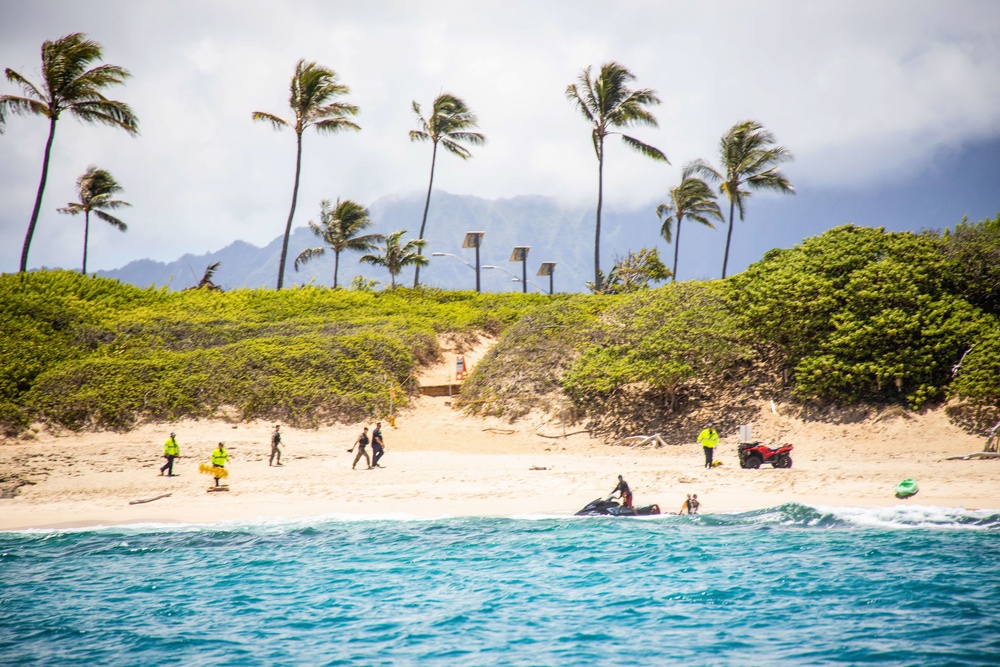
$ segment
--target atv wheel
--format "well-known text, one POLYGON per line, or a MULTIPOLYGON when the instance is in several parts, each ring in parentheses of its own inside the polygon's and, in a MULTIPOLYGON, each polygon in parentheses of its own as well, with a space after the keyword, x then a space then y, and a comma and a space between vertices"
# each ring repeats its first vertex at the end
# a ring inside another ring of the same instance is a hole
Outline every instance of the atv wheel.
POLYGON ((759 469, 762 463, 762 458, 757 455, 751 455, 746 458, 744 467, 748 469, 759 469))
POLYGON ((789 455, 782 455, 776 458, 774 465, 775 468, 792 468, 792 461, 789 455))

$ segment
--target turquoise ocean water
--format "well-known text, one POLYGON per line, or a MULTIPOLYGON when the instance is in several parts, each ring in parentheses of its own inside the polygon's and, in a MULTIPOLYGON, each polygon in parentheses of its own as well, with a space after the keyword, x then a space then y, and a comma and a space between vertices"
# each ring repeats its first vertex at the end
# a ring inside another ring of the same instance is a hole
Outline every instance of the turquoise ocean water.
POLYGON ((194 526, 154 525, 77 530, 0 532, 0 665, 701 665, 999 665, 1000 656, 1000 513, 920 507, 861 509, 786 506, 748 513, 638 519, 548 517, 415 519, 321 519, 194 526))

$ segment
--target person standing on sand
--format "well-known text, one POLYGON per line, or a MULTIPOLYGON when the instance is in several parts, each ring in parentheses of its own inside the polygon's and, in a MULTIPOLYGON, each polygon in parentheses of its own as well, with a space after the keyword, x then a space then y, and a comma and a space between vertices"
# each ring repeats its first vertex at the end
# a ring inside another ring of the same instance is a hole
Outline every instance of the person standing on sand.
POLYGON ((709 423, 708 427, 701 432, 698 437, 698 441, 703 447, 705 455, 705 468, 712 468, 714 449, 718 444, 719 440, 719 436, 713 425, 709 423))
MULTIPOLYGON (((212 466, 225 469, 226 463, 228 462, 229 456, 224 447, 224 443, 219 442, 217 448, 211 453, 211 460, 212 466)), ((220 478, 215 476, 215 486, 218 487, 220 478)))
POLYGON ((164 457, 168 461, 160 468, 159 475, 162 476, 166 470, 169 476, 174 476, 173 470, 173 466, 175 458, 179 457, 179 446, 175 438, 175 433, 171 432, 164 445, 164 457))
POLYGON ((372 446, 373 450, 372 457, 372 467, 383 467, 378 463, 384 454, 384 443, 381 428, 381 423, 378 422, 372 434, 372 446))
POLYGON ((683 503, 681 508, 678 513, 679 515, 688 514, 692 513, 691 508, 692 498, 691 494, 687 494, 687 499, 683 503))
POLYGON ((368 428, 364 427, 363 432, 348 451, 348 453, 352 453, 356 445, 358 448, 358 452, 352 464, 352 470, 355 469, 358 462, 363 456, 366 460, 367 468, 371 470, 372 466, 366 448, 369 443, 368 428))
POLYGON ((281 442, 280 425, 275 425, 271 438, 271 450, 269 466, 273 465, 276 457, 277 457, 277 466, 282 466, 281 461, 281 453, 280 446, 281 442))
POLYGON ((689 514, 699 514, 700 503, 697 494, 694 494, 690 501, 689 514))
POLYGON ((629 486, 625 481, 621 474, 618 477, 618 484, 610 494, 612 497, 615 493, 619 493, 619 498, 621 499, 623 507, 632 508, 633 504, 632 493, 629 486))

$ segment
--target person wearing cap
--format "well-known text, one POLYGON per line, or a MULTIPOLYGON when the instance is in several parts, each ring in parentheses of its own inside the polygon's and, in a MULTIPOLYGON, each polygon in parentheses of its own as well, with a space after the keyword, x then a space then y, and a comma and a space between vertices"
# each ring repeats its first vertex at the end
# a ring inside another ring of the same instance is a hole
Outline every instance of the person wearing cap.
MULTIPOLYGON (((224 443, 219 442, 217 448, 211 453, 211 462, 213 467, 222 468, 224 469, 229 457, 228 453, 224 447, 224 443)), ((220 478, 215 476, 215 486, 218 487, 220 478)))
POLYGON ((705 457, 705 468, 712 468, 714 449, 718 444, 719 440, 719 435, 712 424, 709 424, 708 427, 701 432, 698 437, 698 442, 703 446, 705 457))
POLYGON ((372 456, 372 467, 381 467, 379 461, 384 454, 384 443, 381 428, 381 423, 377 422, 376 426, 372 434, 372 447, 373 451, 372 456))
POLYGON ((280 446, 281 442, 280 425, 275 425, 271 438, 271 450, 269 466, 274 465, 275 457, 277 457, 277 466, 282 466, 281 461, 281 453, 280 446))
POLYGON ((354 469, 361 458, 365 458, 368 470, 372 468, 371 462, 367 453, 366 448, 369 443, 368 427, 364 427, 362 433, 348 451, 348 453, 353 452, 355 446, 358 447, 358 452, 352 464, 352 470, 354 469))
POLYGON ((173 470, 173 466, 175 458, 179 457, 179 446, 175 438, 175 433, 171 432, 164 445, 164 451, 163 456, 167 461, 160 469, 159 475, 163 476, 164 472, 168 472, 167 476, 174 476, 173 470))

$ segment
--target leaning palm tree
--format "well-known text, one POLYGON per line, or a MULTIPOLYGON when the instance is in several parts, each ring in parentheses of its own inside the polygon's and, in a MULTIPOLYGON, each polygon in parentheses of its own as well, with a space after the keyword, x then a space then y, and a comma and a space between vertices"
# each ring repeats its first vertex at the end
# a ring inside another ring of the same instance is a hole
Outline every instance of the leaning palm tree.
POLYGON ((625 145, 652 159, 669 162, 663 152, 630 136, 611 130, 640 125, 657 127, 657 120, 645 107, 661 103, 652 89, 631 90, 627 84, 636 77, 626 67, 616 62, 603 64, 599 73, 592 80, 590 65, 578 76, 578 83, 569 85, 565 93, 591 125, 593 146, 598 160, 598 195, 595 231, 595 283, 597 290, 601 289, 602 276, 600 266, 601 215, 603 202, 604 138, 613 134, 620 134, 625 145))
POLYGON ((406 267, 412 265, 418 267, 427 265, 428 261, 421 253, 426 242, 422 239, 413 239, 400 246, 402 236, 407 233, 407 230, 398 230, 388 235, 374 235, 378 241, 384 242, 384 248, 381 248, 383 254, 368 254, 361 257, 359 262, 385 267, 390 272, 391 288, 395 289, 395 277, 406 267))
POLYGON ((696 160, 686 167, 685 172, 701 174, 710 180, 720 183, 719 190, 727 196, 730 204, 729 221, 722 274, 722 279, 726 277, 729 252, 733 228, 734 210, 739 209, 740 219, 744 220, 745 202, 754 190, 770 190, 791 194, 796 192, 788 179, 777 166, 792 159, 792 154, 786 147, 773 145, 776 137, 755 121, 749 120, 735 124, 720 140, 721 170, 717 170, 703 160, 696 160))
POLYGON ((138 120, 128 105, 120 101, 108 100, 101 91, 107 87, 123 84, 130 76, 128 71, 118 66, 103 64, 87 69, 92 62, 102 59, 102 46, 79 32, 51 41, 45 41, 42 46, 42 85, 35 85, 23 76, 9 68, 5 69, 7 79, 21 88, 24 96, 0 95, 0 117, 7 113, 44 116, 49 122, 49 132, 43 158, 41 177, 21 256, 20 271, 26 272, 28 255, 41 208, 57 121, 63 112, 68 112, 83 122, 102 124, 123 129, 133 136, 138 134, 138 120))
POLYGON ((84 214, 85 226, 82 269, 82 274, 86 275, 90 215, 92 211, 98 218, 123 232, 127 231, 127 224, 105 211, 132 206, 127 202, 112 198, 123 189, 109 172, 91 165, 76 181, 79 201, 68 203, 66 207, 57 209, 59 213, 74 215, 84 214))
POLYGON ((348 86, 337 83, 338 75, 332 70, 312 62, 299 60, 291 80, 289 103, 294 116, 294 120, 286 120, 273 114, 257 111, 252 114, 253 121, 270 122, 277 131, 289 126, 295 131, 297 144, 296 165, 291 205, 284 232, 277 282, 277 290, 282 288, 291 227, 295 211, 300 180, 303 132, 310 127, 315 127, 317 132, 331 134, 350 129, 357 131, 362 128, 348 118, 358 113, 358 106, 341 102, 328 103, 332 98, 350 93, 348 86))
MULTIPOLYGON (((309 225, 315 235, 321 238, 334 253, 334 272, 333 289, 338 288, 339 255, 345 250, 362 252, 376 250, 376 241, 381 239, 378 234, 358 235, 365 229, 373 225, 367 209, 351 200, 346 200, 342 202, 338 199, 335 207, 331 207, 330 200, 321 200, 320 225, 310 220, 309 225)), ((294 268, 298 272, 299 266, 324 255, 326 247, 308 248, 301 252, 294 261, 294 268)))
MULTIPOLYGON (((420 106, 416 101, 412 101, 412 108, 417 117, 420 129, 410 131, 409 136, 411 141, 430 141, 432 145, 432 158, 429 183, 419 235, 422 240, 424 235, 433 184, 436 161, 436 155, 439 144, 449 152, 465 160, 471 157, 471 153, 462 143, 478 146, 483 145, 486 140, 484 135, 469 130, 477 127, 478 120, 463 100, 449 93, 443 93, 434 100, 432 113, 427 120, 422 115, 420 106)), ((419 264, 415 271, 414 288, 419 284, 419 264)))
POLYGON ((661 235, 668 244, 673 240, 675 246, 674 253, 672 281, 676 282, 681 227, 683 220, 687 218, 713 229, 713 225, 709 218, 714 218, 721 222, 724 220, 714 194, 709 186, 702 180, 691 175, 687 169, 682 174, 681 184, 671 190, 669 203, 660 203, 656 209, 657 218, 662 220, 661 235), (676 238, 671 229, 676 222, 676 238))

